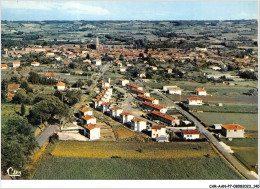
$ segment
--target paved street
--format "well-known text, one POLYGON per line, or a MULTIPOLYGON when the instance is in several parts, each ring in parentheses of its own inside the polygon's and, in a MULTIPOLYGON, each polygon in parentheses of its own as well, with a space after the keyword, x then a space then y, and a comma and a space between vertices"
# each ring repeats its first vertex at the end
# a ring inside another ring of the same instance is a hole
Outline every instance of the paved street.
POLYGON ((41 134, 36 140, 41 148, 45 142, 48 141, 50 136, 57 130, 59 130, 59 127, 56 125, 49 125, 41 134))
POLYGON ((246 178, 250 180, 257 180, 258 178, 249 171, 233 156, 225 149, 221 146, 219 142, 203 125, 193 116, 189 113, 184 110, 170 99, 161 93, 148 87, 147 88, 151 90, 152 90, 157 94, 163 98, 167 101, 173 106, 181 113, 187 117, 190 121, 193 121, 198 128, 201 133, 205 135, 208 139, 220 152, 241 174, 246 178))

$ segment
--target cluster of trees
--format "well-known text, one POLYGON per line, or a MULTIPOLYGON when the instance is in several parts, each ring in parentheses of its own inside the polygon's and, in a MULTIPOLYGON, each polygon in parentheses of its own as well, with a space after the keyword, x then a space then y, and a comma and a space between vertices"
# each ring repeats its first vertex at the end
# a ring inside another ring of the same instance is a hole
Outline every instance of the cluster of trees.
POLYGON ((239 72, 239 76, 242 78, 249 79, 257 80, 258 79, 258 75, 254 72, 250 71, 241 71, 243 72, 239 72))
POLYGON ((9 167, 13 167, 14 169, 22 171, 23 177, 27 174, 25 170, 24 171, 24 166, 29 160, 30 162, 30 156, 37 145, 34 135, 32 131, 32 127, 25 118, 17 117, 19 118, 15 118, 8 120, 8 121, 4 127, 2 127, 1 138, 1 167, 4 173, 9 167))
POLYGON ((77 103, 80 99, 82 95, 82 92, 81 91, 73 90, 67 90, 64 92, 57 90, 56 90, 54 94, 54 96, 58 98, 61 101, 65 103, 70 106, 71 106, 77 103))
POLYGON ((33 84, 51 85, 54 85, 58 83, 58 81, 54 78, 49 78, 45 76, 40 76, 38 73, 34 72, 30 72, 29 74, 28 81, 33 84))

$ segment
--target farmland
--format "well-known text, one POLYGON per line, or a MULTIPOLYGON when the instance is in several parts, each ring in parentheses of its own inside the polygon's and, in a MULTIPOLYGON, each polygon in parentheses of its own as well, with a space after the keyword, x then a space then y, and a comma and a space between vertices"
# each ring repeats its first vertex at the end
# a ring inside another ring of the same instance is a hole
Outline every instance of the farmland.
POLYGON ((241 125, 245 127, 246 130, 254 130, 254 131, 258 130, 258 114, 237 113, 224 113, 206 112, 193 113, 207 125, 210 126, 217 123, 226 124, 236 123, 241 125), (250 122, 248 121, 249 119, 250 121, 250 122))
POLYGON ((55 148, 51 153, 51 156, 43 160, 41 165, 35 174, 34 179, 120 179, 205 179, 243 179, 228 164, 213 151, 208 143, 181 143, 169 144, 147 143, 140 143, 134 142, 124 143, 108 142, 104 143, 100 142, 58 142, 55 148), (119 156, 122 158, 111 158, 111 156, 119 156))

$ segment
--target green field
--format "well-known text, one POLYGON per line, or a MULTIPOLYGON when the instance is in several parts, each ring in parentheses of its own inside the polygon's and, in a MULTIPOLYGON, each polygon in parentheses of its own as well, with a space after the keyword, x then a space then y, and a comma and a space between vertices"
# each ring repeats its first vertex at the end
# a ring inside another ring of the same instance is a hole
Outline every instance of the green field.
POLYGON ((252 130, 257 131, 258 129, 258 114, 237 113, 224 113, 202 112, 193 113, 193 114, 203 121, 206 125, 211 126, 211 125, 220 123, 221 124, 231 124, 235 123, 245 127, 246 130, 252 130))
POLYGON ((226 179, 230 180, 235 179, 243 179, 236 172, 219 157, 210 157, 174 159, 101 159, 81 158, 59 157, 49 157, 42 162, 33 179, 60 180, 70 179, 85 180, 99 179, 106 180, 118 180, 123 179, 125 180, 130 179, 135 180, 140 179, 147 180, 152 179, 154 180, 159 179, 163 180, 174 179, 178 180, 185 179, 189 180, 194 179, 198 179, 221 180, 226 179))

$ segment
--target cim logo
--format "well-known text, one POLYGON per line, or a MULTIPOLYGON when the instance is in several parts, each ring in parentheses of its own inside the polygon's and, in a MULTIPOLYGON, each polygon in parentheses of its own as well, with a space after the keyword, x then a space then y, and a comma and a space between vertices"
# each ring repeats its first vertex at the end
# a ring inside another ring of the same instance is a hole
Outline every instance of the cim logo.
POLYGON ((12 179, 16 177, 20 177, 21 175, 21 171, 18 171, 14 169, 11 167, 7 169, 7 172, 8 174, 12 179))

